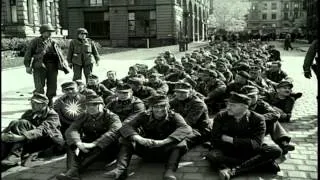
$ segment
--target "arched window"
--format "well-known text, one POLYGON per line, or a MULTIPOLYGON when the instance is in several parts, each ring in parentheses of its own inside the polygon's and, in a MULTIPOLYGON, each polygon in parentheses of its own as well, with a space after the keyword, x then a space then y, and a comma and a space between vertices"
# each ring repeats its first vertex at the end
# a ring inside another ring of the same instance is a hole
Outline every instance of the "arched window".
POLYGON ((18 22, 17 17, 17 9, 16 0, 10 0, 10 5, 11 19, 10 19, 12 23, 16 23, 18 22))

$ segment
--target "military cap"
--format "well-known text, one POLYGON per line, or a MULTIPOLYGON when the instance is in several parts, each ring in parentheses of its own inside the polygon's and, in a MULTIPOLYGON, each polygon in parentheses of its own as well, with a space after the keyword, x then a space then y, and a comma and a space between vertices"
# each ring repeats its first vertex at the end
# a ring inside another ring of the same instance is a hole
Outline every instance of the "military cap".
POLYGON ((49 100, 46 95, 39 93, 35 92, 31 98, 31 101, 34 102, 39 103, 43 103, 48 104, 49 102, 49 100))
POLYGON ((52 26, 51 24, 43 24, 40 28, 39 30, 41 34, 45 32, 55 32, 56 31, 52 26))
POLYGON ((189 83, 194 89, 196 87, 197 83, 197 82, 190 77, 184 77, 186 78, 182 79, 182 83, 183 82, 189 83))
POLYGON ((172 53, 168 50, 167 51, 166 50, 164 54, 169 55, 172 53))
POLYGON ((91 89, 86 89, 84 92, 84 94, 86 97, 91 96, 96 96, 97 95, 95 91, 91 89))
POLYGON ((280 81, 276 87, 276 88, 287 87, 288 85, 289 88, 293 88, 293 84, 289 81, 285 80, 281 80, 283 81, 280 81))
MULTIPOLYGON (((251 71, 255 71, 262 70, 262 67, 257 65, 253 65, 255 66, 251 66, 250 69, 251 71)), ((255 64, 256 64, 256 63, 255 62, 255 64)))
POLYGON ((79 87, 79 85, 85 85, 85 82, 83 80, 79 79, 75 81, 79 87))
POLYGON ((97 95, 89 95, 91 96, 87 96, 86 99, 86 104, 104 104, 104 102, 102 98, 103 97, 101 97, 97 95))
POLYGON ((80 34, 88 34, 88 31, 84 28, 78 28, 77 31, 78 36, 80 34))
POLYGON ((213 70, 208 69, 204 69, 202 72, 202 73, 211 76, 209 77, 217 78, 218 76, 218 74, 213 70))
POLYGON ((216 64, 217 67, 227 67, 226 62, 221 61, 217 61, 216 64))
POLYGON ((169 101, 168 97, 165 95, 154 95, 149 98, 148 99, 148 104, 151 106, 153 106, 157 104, 167 104, 169 101))
POLYGON ((178 64, 174 64, 174 68, 175 68, 182 71, 184 70, 184 67, 182 65, 178 64))
POLYGON ((138 67, 136 66, 131 66, 130 65, 129 70, 133 70, 138 71, 138 67))
POLYGON ((119 83, 116 87, 116 91, 121 92, 129 92, 133 89, 127 84, 123 83, 119 83))
POLYGON ((143 79, 142 79, 138 77, 131 77, 133 78, 129 78, 128 83, 128 84, 132 84, 141 85, 143 84, 143 79))
POLYGON ((231 92, 231 95, 229 99, 228 97, 228 102, 233 103, 239 103, 247 105, 250 105, 251 101, 251 97, 250 99, 247 95, 237 93, 235 92, 231 92))
POLYGON ((98 76, 94 75, 95 74, 90 74, 88 77, 88 79, 94 80, 98 80, 99 79, 98 76))
POLYGON ((181 81, 180 81, 175 84, 175 88, 174 91, 178 91, 187 92, 190 90, 191 90, 192 87, 190 83, 181 81))
POLYGON ((192 58, 189 58, 188 62, 192 63, 196 63, 197 62, 196 59, 192 58))
POLYGON ((238 75, 244 78, 249 79, 250 77, 250 75, 245 71, 240 71, 236 73, 238 74, 236 75, 238 75))
POLYGON ((72 88, 76 88, 77 87, 77 83, 73 81, 69 81, 71 82, 66 82, 61 85, 61 87, 64 91, 64 89, 72 88))
POLYGON ((257 87, 249 85, 246 85, 242 87, 240 91, 242 94, 245 94, 249 96, 250 95, 258 94, 259 93, 259 89, 257 87))

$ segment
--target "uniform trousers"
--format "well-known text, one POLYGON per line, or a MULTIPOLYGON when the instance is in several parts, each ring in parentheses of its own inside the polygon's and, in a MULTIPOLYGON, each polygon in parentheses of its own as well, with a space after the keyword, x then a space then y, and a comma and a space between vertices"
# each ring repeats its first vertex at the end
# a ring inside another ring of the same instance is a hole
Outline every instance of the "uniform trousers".
POLYGON ((74 71, 73 81, 80 79, 82 79, 82 70, 83 68, 84 75, 86 79, 86 82, 88 82, 88 77, 92 72, 93 68, 93 64, 85 65, 81 65, 73 64, 73 73, 74 71))

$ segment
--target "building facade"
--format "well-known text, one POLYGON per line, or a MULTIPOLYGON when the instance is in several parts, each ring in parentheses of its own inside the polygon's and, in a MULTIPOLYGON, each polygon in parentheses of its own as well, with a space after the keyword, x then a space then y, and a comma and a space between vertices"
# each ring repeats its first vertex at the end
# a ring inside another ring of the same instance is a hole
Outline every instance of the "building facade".
POLYGON ((105 45, 116 47, 146 47, 147 42, 149 42, 149 47, 176 44, 178 40, 181 36, 187 35, 190 41, 196 41, 206 39, 207 29, 207 21, 210 9, 210 0, 84 0, 80 1, 76 0, 68 0, 61 9, 61 19, 64 19, 62 25, 64 29, 68 29, 69 33, 69 38, 76 38, 76 29, 80 27, 85 27, 89 33, 89 37, 98 41, 105 45))
POLYGON ((1 32, 2 36, 7 37, 31 37, 40 36, 39 29, 42 24, 51 24, 57 31, 53 33, 53 37, 62 37, 61 32, 61 28, 59 18, 59 0, 2 0, 1 15, 1 32))
POLYGON ((247 25, 248 30, 261 33, 272 32, 278 34, 284 32, 291 32, 296 29, 304 29, 306 25, 306 13, 304 0, 251 0, 251 8, 248 16, 247 25))
POLYGON ((319 25, 319 18, 318 3, 320 3, 316 0, 305 0, 305 4, 307 13, 307 22, 306 26, 309 35, 313 34, 315 35, 319 25))

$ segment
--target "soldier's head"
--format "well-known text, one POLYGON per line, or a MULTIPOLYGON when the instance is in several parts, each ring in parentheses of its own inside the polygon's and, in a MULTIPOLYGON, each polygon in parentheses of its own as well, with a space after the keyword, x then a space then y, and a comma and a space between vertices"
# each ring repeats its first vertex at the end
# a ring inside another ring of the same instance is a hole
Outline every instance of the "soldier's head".
POLYGON ((193 69, 194 65, 193 64, 189 62, 184 62, 186 63, 182 63, 183 67, 184 67, 185 71, 189 72, 193 69))
POLYGON ((148 99, 148 104, 150 105, 152 112, 154 118, 158 120, 161 120, 168 116, 168 112, 170 107, 168 97, 164 95, 154 95, 148 99))
POLYGON ((135 66, 130 66, 129 68, 128 75, 130 76, 134 76, 138 74, 138 68, 135 66))
POLYGON ((254 80, 259 77, 260 77, 262 72, 262 68, 259 66, 252 66, 249 71, 250 77, 250 79, 254 80))
POLYGON ((161 81, 161 78, 159 78, 163 76, 164 75, 157 73, 152 73, 149 77, 149 82, 154 83, 161 81))
POLYGON ((221 72, 226 72, 227 70, 226 63, 222 61, 217 61, 216 64, 216 69, 221 72))
POLYGON ((279 61, 275 61, 271 63, 269 70, 272 72, 279 72, 281 68, 281 62, 279 61))
POLYGON ((40 112, 45 110, 48 106, 49 101, 47 97, 43 94, 42 94, 35 92, 32 97, 31 100, 32 111, 35 112, 40 112))
POLYGON ((143 79, 136 77, 132 77, 134 78, 129 78, 128 83, 128 84, 132 89, 133 91, 137 91, 142 88, 143 84, 143 79))
POLYGON ((181 58, 181 62, 182 64, 188 61, 186 57, 182 56, 181 58))
POLYGON ((73 81, 69 81, 71 82, 66 82, 61 85, 62 91, 65 94, 69 97, 73 97, 77 96, 79 91, 78 90, 77 83, 73 81))
POLYGON ((77 31, 77 35, 79 39, 85 39, 87 37, 88 33, 88 31, 84 28, 78 28, 77 31))
POLYGON ((185 82, 178 82, 175 86, 174 93, 175 91, 175 96, 179 101, 183 101, 189 98, 192 94, 192 87, 189 83, 185 82))
POLYGON ((250 99, 251 97, 251 102, 250 106, 251 105, 257 104, 256 103, 259 97, 259 91, 257 87, 249 85, 246 85, 242 87, 240 91, 241 93, 247 95, 250 99))
POLYGON ((161 56, 158 56, 155 61, 155 64, 160 65, 161 65, 165 64, 166 60, 161 56))
POLYGON ((235 80, 233 80, 237 83, 245 84, 248 80, 249 80, 250 76, 246 71, 241 71, 237 72, 237 73, 235 77, 235 80))
POLYGON ((276 93, 277 91, 278 95, 283 96, 290 96, 290 95, 292 92, 293 85, 292 82, 291 82, 287 80, 284 80, 280 81, 276 87, 276 93))
POLYGON ((51 37, 52 32, 55 32, 56 31, 52 26, 51 24, 43 24, 40 28, 39 30, 42 37, 46 39, 50 37, 51 37))
POLYGON ((88 85, 90 86, 94 86, 98 84, 99 83, 99 79, 98 76, 91 74, 88 76, 88 85))
POLYGON ((132 98, 133 94, 132 88, 128 85, 123 83, 121 83, 117 85, 116 90, 116 95, 119 101, 124 101, 132 98))
POLYGON ((85 82, 82 80, 80 79, 75 81, 77 85, 78 89, 78 90, 80 93, 84 91, 86 86, 85 82))
POLYGON ((86 112, 91 115, 95 115, 103 111, 104 106, 104 102, 102 98, 103 97, 101 97, 97 95, 91 95, 86 97, 86 112))
POLYGON ((228 100, 226 109, 229 115, 233 116, 238 117, 244 114, 248 109, 250 104, 251 99, 247 96, 246 95, 233 92, 231 92, 231 96, 228 100))
POLYGON ((111 70, 107 72, 107 78, 110 80, 115 80, 116 76, 116 72, 112 70, 111 70))

